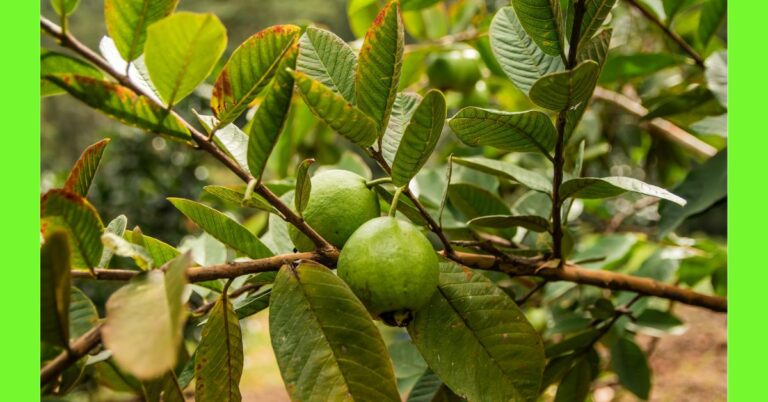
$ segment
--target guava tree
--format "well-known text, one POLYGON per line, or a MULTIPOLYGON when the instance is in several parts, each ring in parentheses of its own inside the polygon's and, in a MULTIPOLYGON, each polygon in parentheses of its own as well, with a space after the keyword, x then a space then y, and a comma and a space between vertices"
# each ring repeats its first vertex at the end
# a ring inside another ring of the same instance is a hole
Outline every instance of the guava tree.
POLYGON ((320 26, 274 25, 252 35, 223 60, 228 34, 216 15, 177 11, 176 0, 104 0, 107 33, 96 52, 75 38, 67 21, 79 1, 53 0, 57 23, 41 16, 41 30, 62 48, 41 50, 41 95, 66 94, 113 119, 212 157, 242 184, 206 186, 200 201, 169 196, 167 201, 204 233, 176 247, 128 223, 127 216, 103 217, 86 198, 110 139, 101 140, 83 151, 63 185, 41 196, 41 393, 53 399, 96 386, 133 394, 144 400, 240 401, 244 354, 240 321, 255 314, 269 314, 269 337, 291 400, 354 400, 585 401, 598 377, 612 374, 627 391, 647 400, 652 383, 647 354, 635 339, 639 333, 659 337, 684 327, 672 308, 679 303, 726 312, 724 245, 707 237, 675 235, 677 227, 723 203, 725 196, 726 55, 719 33, 726 1, 653 2, 602 0, 516 0, 497 9, 483 1, 349 1, 351 31, 362 39, 349 43, 320 26), (642 25, 649 35, 636 42, 628 20, 642 25), (680 34, 673 28, 675 18, 697 23, 680 34), (110 293, 103 306, 91 300, 95 288, 110 293), (262 217, 255 228, 243 218, 262 217))

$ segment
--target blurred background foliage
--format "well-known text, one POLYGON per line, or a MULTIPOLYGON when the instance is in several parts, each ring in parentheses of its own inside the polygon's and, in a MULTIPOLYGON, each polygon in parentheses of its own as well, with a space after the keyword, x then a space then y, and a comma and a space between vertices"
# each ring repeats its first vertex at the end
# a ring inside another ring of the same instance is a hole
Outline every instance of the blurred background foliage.
MULTIPOLYGON (((267 214, 228 207, 201 190, 206 184, 237 185, 239 181, 208 156, 117 123, 64 95, 42 99, 41 133, 41 191, 61 186, 78 155, 89 145, 107 136, 112 139, 88 197, 107 222, 119 214, 127 215, 130 227, 138 224, 145 233, 174 245, 198 244, 211 263, 227 261, 227 250, 213 238, 188 236, 198 231, 164 198, 170 196, 202 200, 233 215, 253 231, 262 235, 268 228, 267 214)), ((717 25, 710 40, 702 41, 701 12, 708 0, 647 0, 640 3, 694 47, 707 62, 706 70, 697 66, 659 29, 624 1, 618 1, 609 20, 614 29, 610 55, 600 80, 602 88, 620 93, 717 150, 724 150, 727 140, 727 107, 722 90, 712 87, 710 72, 726 70, 727 23, 717 25)), ((691 217, 664 238, 658 239, 659 205, 637 196, 624 196, 612 199, 576 201, 571 207, 568 232, 574 246, 570 258, 594 269, 609 269, 683 284, 707 292, 726 294, 726 196, 691 217)), ((400 90, 423 92, 432 87, 446 92, 450 117, 465 105, 517 111, 535 107, 502 73, 490 50, 487 33, 491 18, 508 1, 486 0, 441 1, 426 9, 404 13, 407 45, 400 90)), ((706 158, 649 131, 646 121, 611 102, 595 99, 570 142, 568 169, 572 169, 580 141, 585 140, 584 176, 629 176, 675 190, 692 171, 701 169, 706 158)), ((181 0, 178 10, 216 13, 227 27, 229 39, 227 55, 248 36, 270 25, 286 23, 320 25, 355 45, 384 1, 370 0, 181 0)), ((266 179, 290 186, 296 164, 307 157, 315 157, 320 165, 336 165, 376 178, 382 173, 347 142, 316 120, 299 98, 295 96, 287 126, 269 162, 266 179)), ((465 221, 479 214, 472 206, 488 206, 489 198, 503 200, 504 208, 531 213, 548 210, 548 201, 497 179, 454 165, 447 209, 442 221, 449 233, 466 234, 465 221)), ((526 313, 547 339, 558 339, 587 327, 603 290, 551 283, 526 313)), ((412 184, 415 191, 432 212, 438 209, 446 178, 446 157, 478 155, 510 161, 535 170, 548 169, 543 157, 531 154, 504 154, 494 149, 471 148, 461 144, 446 126, 433 158, 412 184)), ((244 322, 247 334, 244 384, 259 401, 274 397, 257 390, 282 388, 270 350, 248 346, 268 344, 264 315, 244 322)), ((423 361, 399 331, 386 329, 401 387, 406 390, 424 370, 423 361)), ((69 22, 74 34, 93 49, 105 33, 102 1, 83 1, 69 22)), ((667 314, 663 319, 675 325, 625 323, 616 326, 654 335, 678 333, 683 326, 666 301, 650 300, 639 304, 667 314)), ((195 121, 192 109, 209 114, 210 79, 178 107, 188 121, 195 121)), ((112 290, 81 283, 99 306, 112 290)), ((723 170, 705 171, 691 195, 707 191, 710 179, 723 170)), ((527 287, 500 276, 497 282, 518 297, 527 287)), ((507 232, 523 244, 537 246, 543 239, 507 232)), ((42 46, 61 51, 48 37, 42 37, 42 46)), ((42 2, 43 15, 54 15, 47 0, 42 2)), ((242 127, 251 114, 235 122, 242 127)), ((118 258, 112 265, 130 264, 118 258)), ((619 294, 615 305, 627 302, 619 294)), ((100 373, 101 381, 114 374, 100 373)))

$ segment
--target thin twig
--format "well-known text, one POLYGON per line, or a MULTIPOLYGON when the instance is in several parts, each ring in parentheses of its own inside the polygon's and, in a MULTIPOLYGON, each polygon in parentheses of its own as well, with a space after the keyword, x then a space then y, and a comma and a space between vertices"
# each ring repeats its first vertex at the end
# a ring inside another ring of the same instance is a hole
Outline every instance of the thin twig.
POLYGON ((625 0, 628 3, 636 9, 647 19, 662 30, 664 34, 668 36, 672 40, 686 53, 693 59, 697 66, 705 69, 704 60, 701 55, 688 44, 682 37, 672 30, 657 17, 635 0, 625 0))
POLYGON ((101 334, 100 330, 102 325, 101 323, 93 327, 87 332, 70 344, 69 351, 63 351, 57 356, 42 368, 40 373, 41 379, 41 386, 45 385, 56 378, 67 368, 89 353, 94 348, 101 342, 101 334))

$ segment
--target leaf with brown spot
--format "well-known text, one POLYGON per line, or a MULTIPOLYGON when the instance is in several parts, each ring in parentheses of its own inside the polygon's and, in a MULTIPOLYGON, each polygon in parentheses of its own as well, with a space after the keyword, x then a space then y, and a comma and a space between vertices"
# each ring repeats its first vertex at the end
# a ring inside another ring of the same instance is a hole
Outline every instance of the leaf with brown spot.
POLYGON ((90 146, 83 152, 71 171, 65 183, 64 189, 84 197, 86 196, 100 162, 102 156, 105 148, 111 139, 107 138, 96 143, 90 146))
POLYGON ((241 400, 239 384, 243 368, 243 347, 239 321, 225 290, 217 301, 209 314, 208 320, 202 330, 201 340, 195 355, 195 377, 196 381, 195 394, 195 400, 199 402, 232 402, 241 400))
POLYGON ((101 235, 104 228, 101 219, 93 206, 86 200, 76 194, 63 190, 54 189, 47 192, 41 199, 41 218, 46 220, 44 227, 45 234, 60 228, 68 229, 70 246, 72 253, 71 264, 77 268, 93 268, 97 266, 100 260, 103 247, 101 241, 101 235))

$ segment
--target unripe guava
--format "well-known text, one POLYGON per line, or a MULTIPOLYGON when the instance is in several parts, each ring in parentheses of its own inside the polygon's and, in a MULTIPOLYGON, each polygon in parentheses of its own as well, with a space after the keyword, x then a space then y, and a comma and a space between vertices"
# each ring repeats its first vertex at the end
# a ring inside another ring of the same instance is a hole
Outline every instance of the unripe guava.
POLYGON ((415 226, 410 223, 391 217, 381 217, 365 222, 348 240, 340 255, 337 266, 338 276, 344 280, 372 314, 379 317, 388 325, 405 326, 412 319, 413 313, 427 304, 438 285, 438 258, 427 237, 415 226))
MULTIPOLYGON (((366 222, 380 216, 379 202, 375 191, 367 187, 365 178, 348 171, 340 170, 328 170, 315 174, 311 179, 311 188, 309 201, 303 212, 303 219, 324 238, 337 247, 341 248, 356 229, 366 222)), ((309 238, 293 226, 289 226, 289 235, 295 246, 300 251, 310 251, 316 248, 309 238)))
POLYGON ((431 86, 443 90, 469 91, 473 88, 482 75, 480 69, 480 58, 478 53, 473 49, 463 49, 438 54, 432 59, 427 68, 427 73, 429 80, 431 86))

